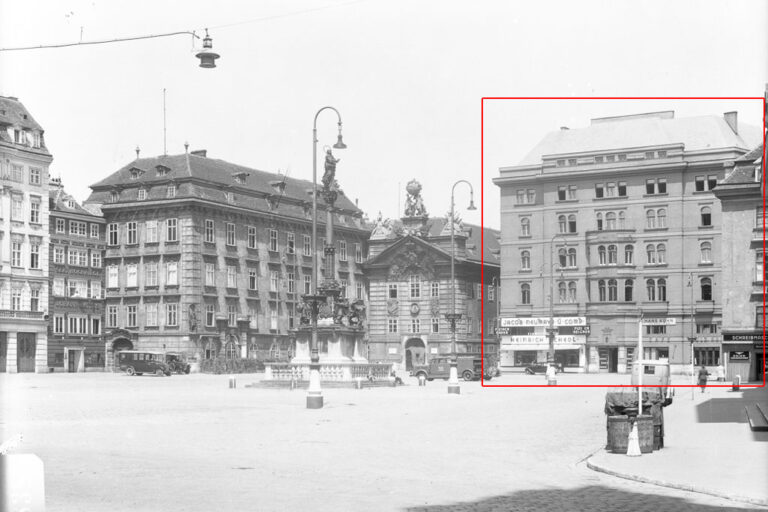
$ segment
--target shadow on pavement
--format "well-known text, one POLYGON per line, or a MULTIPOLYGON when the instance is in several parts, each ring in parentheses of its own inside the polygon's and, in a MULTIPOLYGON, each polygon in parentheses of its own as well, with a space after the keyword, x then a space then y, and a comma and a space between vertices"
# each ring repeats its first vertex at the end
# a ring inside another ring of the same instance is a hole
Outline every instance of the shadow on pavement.
POLYGON ((713 506, 690 502, 680 498, 651 494, 634 493, 602 486, 589 486, 575 489, 555 489, 519 491, 511 494, 486 498, 476 501, 453 503, 455 504, 408 507, 405 511, 446 512, 473 511, 516 512, 538 511, 559 512, 585 511, 598 512, 632 511, 687 512, 766 510, 763 508, 744 505, 737 507, 713 506))
MULTIPOLYGON (((713 398, 702 402, 696 405, 697 423, 741 423, 746 424, 744 428, 749 429, 745 406, 756 403, 760 403, 764 410, 768 410, 768 390, 764 388, 749 388, 739 392, 731 392, 734 394, 726 398, 713 398)), ((754 441, 768 442, 768 432, 753 432, 754 441)))

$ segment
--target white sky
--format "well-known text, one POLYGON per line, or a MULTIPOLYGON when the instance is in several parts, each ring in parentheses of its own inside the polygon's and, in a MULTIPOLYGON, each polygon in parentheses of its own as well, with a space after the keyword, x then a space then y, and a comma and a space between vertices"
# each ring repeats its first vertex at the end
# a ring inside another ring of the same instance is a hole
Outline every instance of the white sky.
MULTIPOLYGON (((459 179, 471 180, 479 197, 481 181, 480 109, 482 96, 762 96, 766 80, 766 30, 768 3, 749 1, 696 0, 692 1, 494 1, 406 0, 184 1, 0 0, 0 48, 79 41, 82 27, 84 41, 209 28, 216 52, 221 54, 216 70, 198 68, 189 36, 91 46, 0 53, 0 94, 19 97, 46 131, 46 143, 55 157, 51 170, 79 200, 88 197, 89 186, 134 159, 137 144, 143 156, 163 154, 162 90, 167 89, 167 152, 182 153, 185 140, 194 149, 208 149, 209 156, 268 171, 287 170, 292 177, 311 179, 311 129, 315 112, 324 105, 335 105, 343 115, 346 151, 337 151, 339 183, 373 218, 380 209, 388 217, 400 217, 407 181, 414 177, 422 182, 425 205, 432 215, 442 215, 449 209, 451 184, 459 179)), ((631 104, 520 103, 486 113, 485 225, 499 227, 498 191, 491 182, 499 166, 516 164, 546 133, 562 126, 587 126, 591 117, 663 109, 651 104, 638 110, 631 104)), ((678 116, 740 111, 740 121, 759 125, 761 114, 723 103, 673 104, 678 116)), ((326 111, 318 121, 320 147, 335 143, 336 118, 326 111)), ((467 190, 457 187, 457 209, 468 203, 467 190)), ((480 212, 460 212, 467 222, 480 223, 480 212)))

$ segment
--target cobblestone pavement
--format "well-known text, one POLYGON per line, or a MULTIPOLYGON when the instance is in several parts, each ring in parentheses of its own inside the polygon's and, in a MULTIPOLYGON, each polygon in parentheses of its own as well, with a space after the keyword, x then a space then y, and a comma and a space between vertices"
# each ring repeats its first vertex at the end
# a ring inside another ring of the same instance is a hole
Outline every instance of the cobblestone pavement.
POLYGON ((22 432, 25 443, 15 453, 36 453, 45 462, 48 511, 303 510, 550 510, 620 510, 689 511, 758 509, 719 498, 637 483, 589 471, 581 461, 605 444, 604 388, 482 389, 478 383, 462 383, 461 396, 447 395, 445 383, 436 381, 419 388, 411 378, 402 388, 324 389, 325 408, 306 411, 304 391, 244 388, 257 377, 239 375, 237 389, 229 389, 227 376, 129 377, 117 374, 0 375, 0 439, 22 432))

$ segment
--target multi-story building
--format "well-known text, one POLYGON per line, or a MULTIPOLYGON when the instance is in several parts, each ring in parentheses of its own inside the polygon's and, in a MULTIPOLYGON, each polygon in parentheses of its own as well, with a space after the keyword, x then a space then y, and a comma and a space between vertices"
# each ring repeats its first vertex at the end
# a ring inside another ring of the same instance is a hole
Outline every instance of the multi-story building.
POLYGON ((688 368, 692 360, 712 367, 721 363, 721 252, 723 227, 720 202, 712 192, 725 174, 724 164, 743 155, 760 140, 760 130, 738 124, 737 113, 676 119, 673 110, 634 115, 593 119, 589 127, 551 132, 516 166, 500 168, 500 176, 494 180, 501 190, 502 260, 501 290, 503 310, 502 365, 512 367, 546 359, 549 343, 546 330, 552 316, 559 329, 555 341, 555 359, 575 371, 625 372, 636 354, 641 316, 644 358, 668 358, 675 372, 688 368))
MULTIPOLYGON (((310 293, 313 248, 311 240, 312 183, 209 158, 204 150, 184 154, 137 159, 93 186, 87 204, 99 204, 106 222, 105 285, 105 328, 109 366, 115 350, 129 348, 154 349, 185 352, 194 357, 209 359, 222 355, 231 358, 283 359, 289 357, 294 337, 292 330, 298 326, 297 306, 302 294, 310 293)), ((369 232, 362 223, 362 210, 341 194, 334 210, 337 278, 347 296, 365 298, 366 288, 360 265, 364 259, 369 232)), ((319 224, 324 227, 326 215, 322 204, 318 204, 319 224)), ((319 237, 317 243, 321 251, 325 240, 319 237)))
POLYGON ((0 368, 0 372, 41 372, 47 369, 47 345, 48 273, 48 171, 52 158, 46 147, 42 128, 17 98, 0 96, 0 368))
POLYGON ((370 258, 365 266, 370 291, 368 361, 373 362, 387 362, 399 369, 408 371, 416 364, 425 364, 431 357, 449 355, 452 351, 451 323, 445 316, 453 313, 452 286, 455 293, 455 312, 461 316, 456 325, 456 352, 461 353, 484 354, 487 360, 494 361, 498 355, 496 338, 497 286, 499 272, 498 241, 499 231, 458 222, 454 223, 454 251, 451 247, 450 218, 429 218, 419 197, 420 185, 414 181, 409 184, 410 204, 420 203, 422 210, 415 212, 407 207, 405 218, 392 222, 378 218, 369 242, 370 258), (455 256, 454 271, 455 281, 451 281, 451 253, 455 256))
POLYGON ((50 276, 48 362, 48 367, 57 371, 78 372, 103 370, 105 366, 105 347, 102 336, 104 307, 103 292, 104 271, 103 258, 105 247, 104 220, 97 208, 86 209, 63 189, 60 178, 51 179, 49 201, 50 250, 49 272, 50 276))
POLYGON ((722 204, 722 283, 720 295, 723 306, 723 352, 722 359, 728 381, 739 375, 742 381, 753 380, 762 381, 765 366, 764 353, 764 321, 765 285, 764 244, 765 235, 763 155, 764 149, 763 144, 735 161, 735 165, 718 185, 715 194, 722 204))

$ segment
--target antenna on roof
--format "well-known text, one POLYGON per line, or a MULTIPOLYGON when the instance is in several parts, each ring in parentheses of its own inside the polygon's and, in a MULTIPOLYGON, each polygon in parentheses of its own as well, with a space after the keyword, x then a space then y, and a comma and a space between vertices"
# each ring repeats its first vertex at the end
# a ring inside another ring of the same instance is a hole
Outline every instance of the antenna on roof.
POLYGON ((166 117, 166 90, 167 89, 163 88, 163 134, 164 156, 167 156, 167 143, 166 145, 167 140, 166 117))

